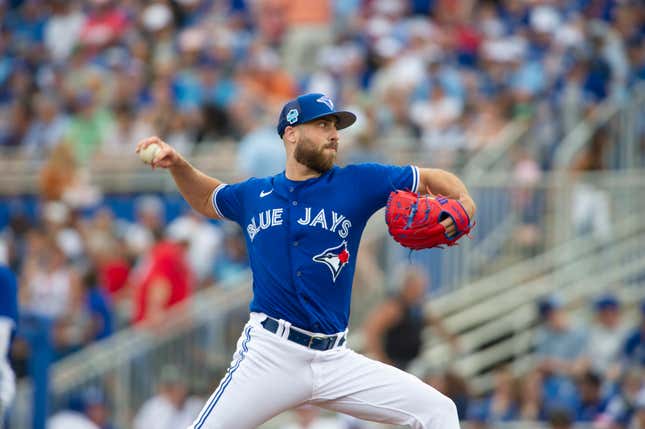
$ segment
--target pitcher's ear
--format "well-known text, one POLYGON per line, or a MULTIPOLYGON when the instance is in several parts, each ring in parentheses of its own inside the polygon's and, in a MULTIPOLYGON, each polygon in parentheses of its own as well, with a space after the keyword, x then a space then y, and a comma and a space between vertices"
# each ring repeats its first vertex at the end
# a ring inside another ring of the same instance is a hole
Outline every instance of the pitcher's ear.
POLYGON ((287 142, 291 143, 295 143, 295 142, 297 138, 297 132, 296 127, 292 126, 287 126, 284 132, 283 137, 287 142))

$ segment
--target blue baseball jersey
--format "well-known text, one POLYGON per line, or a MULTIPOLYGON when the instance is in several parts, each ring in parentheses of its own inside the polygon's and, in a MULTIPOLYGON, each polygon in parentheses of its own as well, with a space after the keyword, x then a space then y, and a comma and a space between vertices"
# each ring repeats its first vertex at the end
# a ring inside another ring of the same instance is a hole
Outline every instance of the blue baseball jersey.
POLYGON ((253 277, 253 298, 250 305, 251 312, 262 312, 272 317, 285 319, 296 326, 310 331, 328 334, 344 331, 348 325, 352 284, 360 239, 365 226, 371 215, 384 206, 391 191, 397 189, 418 190, 419 170, 414 166, 390 166, 378 164, 359 164, 341 168, 336 166, 318 177, 302 181, 289 181, 284 172, 272 177, 251 179, 237 184, 222 184, 214 190, 212 200, 215 211, 221 216, 237 222, 244 231, 253 277))

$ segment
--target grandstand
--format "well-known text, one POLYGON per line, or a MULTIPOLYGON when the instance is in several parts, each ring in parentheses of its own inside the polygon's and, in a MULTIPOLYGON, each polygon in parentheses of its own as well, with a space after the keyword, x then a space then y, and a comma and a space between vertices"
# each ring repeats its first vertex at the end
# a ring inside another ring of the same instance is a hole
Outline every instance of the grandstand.
MULTIPOLYGON (((146 168, 133 152, 139 139, 156 134, 175 147, 202 171, 229 182, 279 173, 285 153, 274 128, 281 105, 301 92, 323 92, 359 117, 355 126, 341 133, 340 163, 382 162, 444 168, 462 176, 478 206, 476 229, 459 246, 410 253, 389 238, 381 212, 374 216, 365 231, 354 286, 349 346, 369 354, 365 331, 370 310, 400 289, 405 270, 420 269, 427 275, 424 309, 456 337, 456 348, 427 327, 421 352, 406 369, 454 399, 465 428, 562 429, 566 428, 645 429, 645 231, 640 214, 645 210, 645 3, 641 0, 86 0, 6 0, 0 2, 0 250, 0 264, 7 264, 19 277, 21 317, 8 358, 17 377, 17 395, 5 422, 8 429, 43 429, 72 415, 94 429, 162 428, 168 422, 142 422, 141 408, 165 386, 180 387, 187 399, 175 418, 194 416, 226 370, 241 326, 246 320, 251 280, 242 232, 232 224, 204 219, 189 210, 167 173, 146 168), (186 268, 176 302, 145 312, 142 291, 154 260, 186 268)), ((347 429, 386 428, 324 412, 312 427, 347 429)), ((261 426, 265 429, 298 429, 291 411, 261 426)))

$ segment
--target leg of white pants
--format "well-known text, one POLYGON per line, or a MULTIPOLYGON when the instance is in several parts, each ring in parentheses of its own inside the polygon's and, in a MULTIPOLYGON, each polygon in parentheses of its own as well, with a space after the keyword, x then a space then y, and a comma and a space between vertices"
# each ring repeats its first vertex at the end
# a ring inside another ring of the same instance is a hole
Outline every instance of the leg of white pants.
POLYGON ((305 402, 311 397, 311 371, 309 363, 313 357, 299 351, 298 346, 265 330, 254 321, 250 321, 246 326, 240 339, 230 367, 223 379, 189 429, 253 429, 281 412, 305 402))
POLYGON ((366 420, 390 424, 405 425, 415 429, 460 429, 456 407, 450 399, 414 376, 396 368, 368 358, 347 349, 338 349, 325 353, 319 353, 313 365, 315 390, 313 403, 321 407, 351 415, 366 420))

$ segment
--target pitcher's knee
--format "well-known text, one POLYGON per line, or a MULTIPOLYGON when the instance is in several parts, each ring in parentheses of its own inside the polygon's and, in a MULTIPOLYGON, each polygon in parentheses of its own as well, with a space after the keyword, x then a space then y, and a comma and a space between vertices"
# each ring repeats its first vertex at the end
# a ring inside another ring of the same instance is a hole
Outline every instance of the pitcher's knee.
POLYGON ((425 412, 422 429, 459 429, 459 422, 457 408, 455 404, 451 399, 444 395, 440 394, 433 397, 431 402, 425 412))
POLYGON ((453 400, 449 398, 446 396, 443 397, 445 398, 444 405, 445 413, 452 418, 457 421, 458 421, 458 412, 457 407, 453 400))

